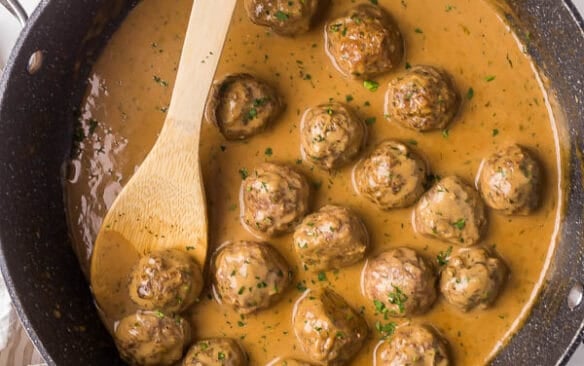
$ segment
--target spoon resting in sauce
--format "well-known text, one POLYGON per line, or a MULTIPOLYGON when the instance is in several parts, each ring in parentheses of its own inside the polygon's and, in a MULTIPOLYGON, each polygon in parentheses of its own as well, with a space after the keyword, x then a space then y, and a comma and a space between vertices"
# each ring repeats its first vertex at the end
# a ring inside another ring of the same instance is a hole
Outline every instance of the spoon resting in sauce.
POLYGON ((156 250, 177 249, 185 251, 203 268, 207 257, 208 223, 205 196, 200 167, 199 154, 200 131, 205 104, 236 2, 236 0, 206 1, 199 0, 194 3, 189 21, 172 96, 165 122, 158 138, 151 151, 112 205, 103 222, 97 236, 91 260, 90 278, 93 294, 111 331, 112 321, 119 320, 135 307, 130 301, 127 289, 128 277, 133 265, 144 255, 156 250))

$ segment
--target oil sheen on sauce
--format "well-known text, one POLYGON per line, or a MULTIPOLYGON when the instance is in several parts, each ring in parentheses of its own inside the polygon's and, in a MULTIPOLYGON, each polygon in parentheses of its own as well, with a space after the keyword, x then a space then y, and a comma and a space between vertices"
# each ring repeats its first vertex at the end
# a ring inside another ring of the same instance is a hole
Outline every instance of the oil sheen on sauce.
MULTIPOLYGON (((392 247, 411 246, 432 260, 450 245, 415 234, 410 223, 411 208, 383 212, 355 194, 351 184, 351 166, 329 174, 301 159, 299 144, 299 121, 305 108, 332 100, 346 102, 370 122, 366 153, 382 140, 392 138, 406 141, 427 156, 432 172, 442 176, 455 174, 473 182, 482 159, 503 143, 516 142, 535 150, 545 173, 542 204, 534 214, 526 217, 508 217, 489 211, 488 233, 482 243, 495 247, 512 272, 501 296, 490 309, 461 314, 440 298, 431 311, 410 321, 433 324, 449 341, 454 365, 477 365, 486 363, 520 326, 537 295, 553 248, 561 196, 556 134, 546 95, 533 65, 514 35, 491 5, 480 0, 450 0, 378 1, 395 17, 406 41, 406 57, 399 69, 418 64, 438 65, 450 72, 464 100, 459 114, 447 131, 419 134, 383 120, 384 91, 394 72, 375 79, 381 85, 375 93, 364 88, 362 82, 344 79, 327 58, 323 46, 323 20, 306 35, 287 39, 249 22, 239 1, 216 76, 245 71, 273 84, 286 99, 287 109, 271 128, 245 142, 227 142, 212 124, 205 122, 202 129, 201 156, 210 217, 210 253, 225 241, 256 239, 240 225, 238 196, 243 168, 250 171, 263 161, 287 163, 305 174, 312 183, 312 209, 331 202, 351 207, 363 218, 371 237, 371 255, 392 247)), ((71 232, 81 264, 87 272, 93 243, 105 212, 152 146, 164 121, 192 1, 186 0, 144 0, 135 8, 109 42, 89 77, 87 94, 83 103, 66 191, 71 232)), ((363 311, 371 330, 368 342, 351 364, 372 365, 373 351, 381 336, 375 329, 376 321, 386 322, 359 290, 362 263, 320 276, 304 270, 293 252, 291 234, 269 240, 288 260, 296 276, 284 299, 270 309, 243 317, 216 302, 208 289, 188 315, 196 338, 226 336, 240 339, 250 355, 252 365, 262 365, 277 356, 302 356, 291 327, 292 308, 304 288, 329 287, 341 294, 355 309, 363 311)), ((333 0, 325 17, 338 17, 355 3, 349 0, 333 0)), ((120 260, 121 265, 113 266, 123 280, 131 261, 120 260)), ((125 285, 111 290, 124 297, 125 285)), ((133 312, 131 305, 121 310, 133 312)), ((106 319, 109 326, 117 319, 106 319)))

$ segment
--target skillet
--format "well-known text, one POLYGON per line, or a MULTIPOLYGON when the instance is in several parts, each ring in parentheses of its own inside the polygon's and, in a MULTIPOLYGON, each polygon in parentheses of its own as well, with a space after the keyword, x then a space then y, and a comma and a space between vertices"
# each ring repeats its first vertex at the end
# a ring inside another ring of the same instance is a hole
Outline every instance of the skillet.
MULTIPOLYGON (((62 185, 64 163, 70 154, 74 124, 86 85, 84 81, 105 42, 136 3, 130 0, 43 0, 26 25, 14 49, 0 83, 0 220, 0 266, 17 310, 33 341, 49 365, 122 365, 110 337, 99 320, 86 282, 73 251, 67 230, 62 185)), ((565 191, 565 212, 559 235, 559 245, 540 297, 525 325, 493 361, 493 365, 564 365, 584 336, 584 306, 580 305, 584 280, 584 24, 570 0, 508 0, 506 18, 527 45, 527 49, 549 81, 566 121, 559 124, 568 181, 565 191)), ((0 3, 9 3, 15 0, 1 0, 0 3)))

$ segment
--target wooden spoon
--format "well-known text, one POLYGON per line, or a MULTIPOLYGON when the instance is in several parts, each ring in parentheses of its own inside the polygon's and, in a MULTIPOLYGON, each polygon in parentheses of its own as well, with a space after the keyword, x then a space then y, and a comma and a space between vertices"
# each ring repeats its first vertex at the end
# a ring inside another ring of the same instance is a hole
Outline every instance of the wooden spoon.
POLYGON ((127 286, 129 272, 140 257, 154 250, 174 248, 184 250, 192 256, 203 269, 206 260, 208 235, 206 205, 199 158, 200 131, 206 99, 210 88, 232 15, 237 0, 195 0, 191 13, 171 101, 163 128, 153 148, 140 167, 118 196, 104 219, 96 240, 91 260, 90 279, 93 293, 107 323, 118 320, 134 308, 129 300, 127 286))

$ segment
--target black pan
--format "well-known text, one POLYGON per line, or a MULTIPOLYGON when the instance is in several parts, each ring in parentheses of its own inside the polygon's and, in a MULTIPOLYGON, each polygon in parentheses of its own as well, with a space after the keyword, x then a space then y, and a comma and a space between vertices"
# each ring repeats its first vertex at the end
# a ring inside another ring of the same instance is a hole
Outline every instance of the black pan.
MULTIPOLYGON (((100 49, 134 4, 131 0, 43 0, 26 25, 11 56, 0 84, 0 265, 19 315, 36 346, 50 365, 122 365, 109 336, 98 319, 87 283, 80 269, 68 236, 62 188, 63 166, 71 150, 73 125, 85 86, 84 81, 100 49), (36 72, 28 66, 30 57, 37 51, 42 52, 42 64, 36 72)), ((494 361, 494 365, 546 365, 565 364, 583 337, 584 306, 579 306, 584 280, 584 160, 584 23, 569 0, 508 0, 511 11, 506 17, 528 44, 528 50, 550 81, 567 121, 562 125, 570 183, 566 188, 566 210, 560 233, 560 243, 541 296, 526 324, 494 361)))

